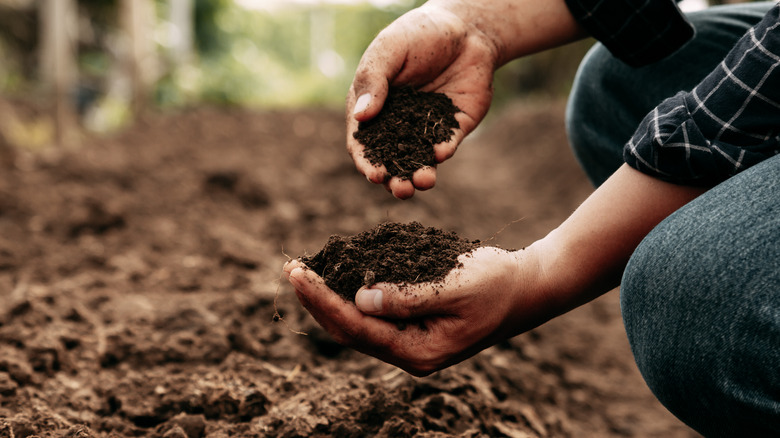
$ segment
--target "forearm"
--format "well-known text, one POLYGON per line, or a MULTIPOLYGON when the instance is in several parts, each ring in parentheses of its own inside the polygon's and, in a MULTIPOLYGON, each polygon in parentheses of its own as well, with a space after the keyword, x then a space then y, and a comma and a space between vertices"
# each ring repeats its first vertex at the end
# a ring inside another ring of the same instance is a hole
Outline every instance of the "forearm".
POLYGON ((539 0, 429 0, 420 9, 441 9, 451 12, 483 33, 495 44, 497 52, 497 67, 517 58, 569 43, 582 38, 587 35, 574 18, 563 0, 537 1, 539 0))
POLYGON ((623 271, 632 253, 646 235, 660 222, 669 215, 705 191, 705 189, 671 184, 646 175, 624 164, 616 173, 601 186, 560 226, 531 247, 539 258, 542 299, 549 311, 560 314, 591 300, 619 285, 623 271))

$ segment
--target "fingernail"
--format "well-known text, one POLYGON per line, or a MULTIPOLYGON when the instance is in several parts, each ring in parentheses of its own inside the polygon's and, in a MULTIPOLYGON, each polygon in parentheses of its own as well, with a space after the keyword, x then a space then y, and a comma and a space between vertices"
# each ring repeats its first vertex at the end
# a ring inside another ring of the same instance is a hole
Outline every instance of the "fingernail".
POLYGON ((370 104, 371 98, 371 93, 365 93, 358 98, 354 107, 353 111, 353 115, 360 113, 366 110, 370 104))
POLYGON ((378 312, 382 310, 382 300, 383 292, 378 289, 366 289, 359 291, 356 297, 356 306, 362 311, 370 313, 378 312))
POLYGON ((302 285, 300 279, 304 274, 303 269, 301 268, 295 268, 290 272, 289 277, 289 281, 296 289, 300 289, 302 285))

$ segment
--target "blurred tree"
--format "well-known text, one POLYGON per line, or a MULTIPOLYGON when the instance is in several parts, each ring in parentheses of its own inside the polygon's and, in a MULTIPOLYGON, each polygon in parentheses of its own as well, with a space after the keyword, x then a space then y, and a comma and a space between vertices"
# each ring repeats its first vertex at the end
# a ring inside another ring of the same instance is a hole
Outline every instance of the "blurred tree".
POLYGON ((75 120, 69 97, 77 82, 78 71, 76 66, 77 12, 75 0, 43 0, 39 6, 40 20, 39 79, 53 97, 56 142, 59 146, 70 140, 75 120))
POLYGON ((156 24, 154 4, 151 0, 121 0, 119 4, 119 20, 122 32, 124 37, 118 47, 120 63, 120 74, 129 78, 130 86, 130 99, 135 112, 142 111, 147 104, 148 91, 160 75, 157 59, 156 44, 154 39, 156 24))
POLYGON ((195 0, 194 11, 194 24, 195 42, 198 52, 205 55, 211 55, 228 49, 231 34, 228 30, 224 30, 218 25, 217 20, 219 15, 228 9, 235 6, 231 0, 195 0))
POLYGON ((0 66, 0 73, 5 77, 0 79, 0 85, 6 85, 4 80, 15 74, 22 77, 32 77, 37 75, 37 63, 38 59, 36 51, 38 44, 38 23, 39 17, 32 1, 26 4, 15 2, 11 3, 0 1, 0 45, 3 62, 0 66))
MULTIPOLYGON (((76 96, 81 111, 87 113, 108 95, 121 96, 132 95, 126 83, 128 75, 137 84, 153 84, 155 103, 166 106, 193 104, 203 101, 227 104, 272 106, 341 105, 355 68, 364 50, 380 30, 409 9, 423 4, 424 0, 400 2, 377 8, 366 2, 348 5, 323 2, 305 5, 297 1, 278 0, 266 9, 246 9, 234 0, 64 0, 78 3, 78 84, 76 96), (154 6, 141 13, 142 4, 154 6), (125 80, 117 71, 125 70, 125 80), (125 35, 137 35, 128 40, 125 35)), ((496 104, 520 95, 563 96, 567 93, 576 67, 592 41, 585 41, 512 62, 496 72, 496 104)), ((39 46, 37 31, 39 18, 34 12, 5 14, 8 0, 0 0, 0 56, 5 57, 0 69, 0 87, 31 78, 27 65, 36 65, 36 61, 20 61, 39 46)), ((31 9, 50 0, 13 0, 14 4, 29 3, 31 9)), ((119 109, 122 103, 116 100, 112 106, 119 109)))
POLYGON ((194 56, 195 14, 195 4, 194 0, 169 0, 168 18, 171 25, 168 34, 168 48, 170 53, 170 57, 174 63, 187 63, 192 61, 194 56))

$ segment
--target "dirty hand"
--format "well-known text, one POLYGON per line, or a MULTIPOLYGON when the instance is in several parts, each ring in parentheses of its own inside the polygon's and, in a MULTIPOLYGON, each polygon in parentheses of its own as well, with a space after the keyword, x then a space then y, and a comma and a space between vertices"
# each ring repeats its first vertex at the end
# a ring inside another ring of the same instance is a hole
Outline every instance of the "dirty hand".
POLYGON ((286 263, 284 270, 301 302, 314 317, 338 342, 397 366, 414 375, 423 376, 459 362, 502 340, 534 327, 549 319, 545 311, 544 294, 539 292, 538 261, 531 248, 513 252, 491 247, 483 247, 458 258, 464 265, 450 272, 442 282, 407 285, 380 283, 361 288, 354 303, 346 301, 326 286, 321 277, 296 260, 286 263))
POLYGON ((380 33, 366 50, 358 67, 346 100, 347 118, 347 147, 358 170, 372 182, 382 184, 398 198, 405 199, 413 196, 415 189, 424 190, 434 187, 436 177, 435 168, 429 167, 417 170, 410 180, 389 177, 384 166, 375 167, 363 155, 363 145, 353 138, 359 122, 371 119, 379 113, 387 96, 390 86, 411 85, 423 91, 445 93, 461 111, 455 116, 460 126, 450 141, 434 146, 435 159, 438 164, 452 156, 461 140, 476 127, 488 110, 492 97, 492 79, 498 60, 496 43, 469 20, 461 7, 457 14, 442 5, 448 3, 431 1, 399 18, 380 33))

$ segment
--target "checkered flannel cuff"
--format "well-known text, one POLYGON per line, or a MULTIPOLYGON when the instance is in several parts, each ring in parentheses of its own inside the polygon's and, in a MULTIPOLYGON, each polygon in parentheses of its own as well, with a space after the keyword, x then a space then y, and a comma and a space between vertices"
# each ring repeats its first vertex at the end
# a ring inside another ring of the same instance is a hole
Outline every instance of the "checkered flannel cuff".
POLYGON ((650 64, 671 54, 682 46, 694 36, 694 29, 678 8, 676 2, 669 0, 565 0, 575 19, 595 38, 605 45, 615 57, 634 67, 650 64))
POLYGON ((663 102, 645 117, 634 135, 624 148, 624 159, 632 167, 666 181, 690 185, 712 186, 780 152, 780 4, 771 9, 763 19, 740 39, 721 63, 690 92, 681 92, 663 102))

